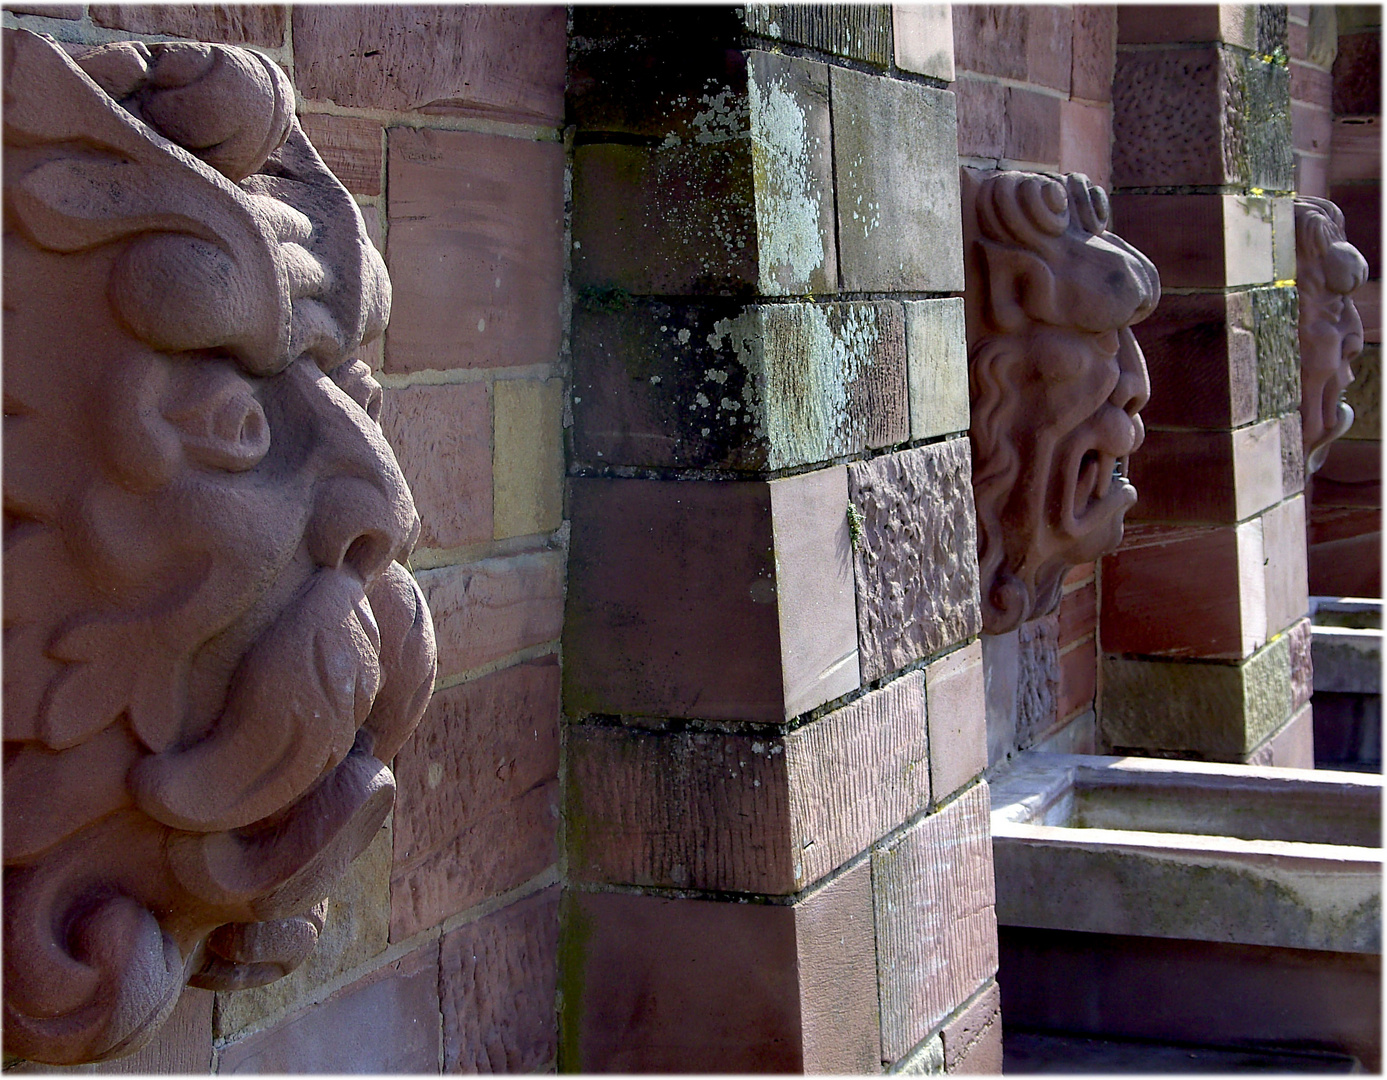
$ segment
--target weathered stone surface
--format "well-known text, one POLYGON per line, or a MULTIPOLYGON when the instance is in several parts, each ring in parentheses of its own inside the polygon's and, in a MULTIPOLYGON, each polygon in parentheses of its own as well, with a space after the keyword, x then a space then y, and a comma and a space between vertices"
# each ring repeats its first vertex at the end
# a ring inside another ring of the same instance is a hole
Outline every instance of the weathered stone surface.
POLYGON ((36 1062, 11 1062, 4 1072, 18 1074, 63 1074, 84 1073, 102 1075, 203 1074, 210 1072, 212 1063, 212 1026, 215 994, 210 991, 186 988, 170 1016, 150 1042, 131 1055, 94 1065, 70 1067, 44 1065, 36 1062))
POLYGON ((956 439, 849 465, 850 499, 862 518, 861 535, 855 551, 854 566, 858 603, 858 640, 863 682, 869 682, 975 634, 980 630, 975 524, 971 489, 970 455, 967 440, 956 439))
POLYGON ((560 1069, 584 1072, 788 1072, 804 1070, 795 911, 792 907, 607 893, 569 892, 564 897, 564 937, 575 944, 565 957, 562 977, 564 1019, 560 1069))
POLYGON ((988 759, 984 676, 981 643, 975 642, 930 663, 924 674, 928 710, 930 779, 933 799, 937 802, 947 797, 987 767, 988 759))
POLYGON ((1115 752, 1156 750, 1202 760, 1239 761, 1291 716, 1292 695, 1289 641, 1284 634, 1239 664, 1134 659, 1110 655, 1102 657, 1103 707, 1099 728, 1103 744, 1115 752))
POLYGON ((1046 86, 1068 94, 1071 80, 1071 12, 1067 6, 957 5, 953 13, 955 60, 960 69, 1046 86))
MULTIPOLYGON (((1294 159, 1290 108, 1290 74, 1285 64, 1264 61, 1256 55, 1241 59, 1239 66, 1242 75, 1244 108, 1232 108, 1227 118, 1231 122, 1239 171, 1253 188, 1288 192, 1293 186, 1294 159)), ((1276 5, 1258 5, 1258 12, 1275 11, 1276 5)))
POLYGON ((868 859, 794 905, 804 1069, 806 1073, 874 1073, 880 1071, 881 1059, 871 864, 868 859))
POLYGON ((1345 395, 1345 399, 1354 411, 1354 423, 1344 437, 1350 440, 1382 440, 1381 396, 1382 381, 1381 346, 1368 345, 1353 364, 1354 378, 1345 395))
POLYGON ((952 82, 955 76, 952 18, 952 4, 893 4, 891 8, 893 23, 893 37, 896 66, 901 69, 952 82))
POLYGON ((1280 419, 1282 460, 1281 466, 1283 489, 1283 497, 1287 498, 1304 490, 1305 484, 1305 467, 1300 417, 1298 412, 1284 414, 1280 419))
POLYGON ((805 4, 757 3, 746 5, 744 19, 748 30, 753 33, 864 61, 882 67, 889 63, 891 52, 892 5, 855 4, 805 4))
POLYGON ((456 385, 416 386, 388 390, 385 394, 381 425, 415 494, 422 525, 419 547, 451 548, 492 539, 492 484, 491 409, 486 383, 456 385))
POLYGON ((383 952, 388 945, 392 840, 388 823, 351 867, 329 897, 327 915, 313 951, 299 968, 281 979, 261 987, 217 995, 213 1034, 222 1039, 293 1009, 318 988, 383 952))
POLYGON ((1382 694, 1382 634, 1374 629, 1329 626, 1313 628, 1312 649, 1315 690, 1331 693, 1382 694))
POLYGON ((825 875, 926 806, 929 800, 923 678, 916 672, 778 739, 710 733, 672 733, 593 725, 571 726, 567 734, 570 871, 580 881, 777 894, 793 893, 825 875))
POLYGON ((987 783, 981 782, 936 813, 929 816, 871 855, 877 931, 877 954, 883 1059, 892 1061, 904 1055, 997 971, 997 939, 987 783))
POLYGON ((909 1075, 945 1075, 942 1034, 935 1034, 917 1046, 905 1057, 901 1059, 888 1071, 892 1074, 909 1075))
POLYGON ((975 1000, 948 1021, 941 1032, 945 1061, 945 1072, 952 1074, 987 1074, 1000 1075, 1002 1071, 1002 1025, 1000 989, 993 980, 975 1000))
POLYGON ((954 99, 950 92, 834 67, 831 72, 835 182, 841 283, 844 289, 871 291, 927 290, 948 291, 963 288, 962 245, 956 160, 957 132, 954 99), (883 132, 894 133, 890 139, 881 138, 883 132))
POLYGON ((560 890, 556 885, 442 936, 440 947, 439 993, 443 1027, 443 1073, 533 1073, 551 1067, 557 1056, 556 986, 557 982, 560 890))
POLYGON ((1072 63, 1072 5, 1025 5, 1027 21, 1025 44, 1027 59, 1027 82, 1053 89, 1068 95, 1071 89, 1072 63))
POLYGON ((1164 295, 1153 314, 1133 329, 1145 356, 1153 388, 1159 388, 1142 412, 1147 425, 1198 428, 1232 429, 1258 419, 1257 352, 1252 327, 1251 300, 1244 293, 1164 295))
POLYGON ((1097 102, 1111 102, 1114 77, 1117 12, 1116 6, 1104 5, 1075 4, 1073 8, 1072 76, 1071 95, 1075 99, 1097 102))
POLYGON ((4 10, 15 14, 36 15, 54 19, 69 20, 79 20, 84 16, 85 4, 38 3, 6 3, 4 10))
MULTIPOLYGON (((1382 119, 1377 116, 1334 117, 1331 121, 1331 135, 1332 155, 1330 163, 1330 177, 1335 183, 1380 181, 1382 155, 1382 119)), ((1320 115, 1329 116, 1328 110, 1323 110, 1320 115)), ((1322 194, 1315 192, 1300 192, 1304 194, 1322 194)))
POLYGON ((311 6, 294 9, 293 34, 297 87, 305 97, 351 107, 479 116, 515 122, 556 126, 562 124, 566 34, 565 10, 559 6, 486 7, 411 5, 311 6))
POLYGON ((1297 337, 1298 305, 1296 290, 1291 287, 1254 289, 1249 291, 1252 313, 1252 326, 1257 349, 1258 371, 1258 417, 1263 420, 1297 409, 1300 403, 1300 348, 1297 337))
POLYGON ((379 122, 360 118, 319 113, 302 113, 299 120, 306 134, 333 173, 350 192, 361 195, 380 195, 382 188, 383 145, 384 141, 382 126, 379 122))
POLYGON ((394 856, 391 885, 391 941, 400 941, 456 913, 529 880, 557 859, 559 670, 554 657, 544 657, 436 693, 417 734, 396 759, 398 786, 394 823, 394 856))
POLYGON ((394 292, 392 321, 386 336, 386 363, 388 372, 551 364, 557 361, 563 281, 564 155, 562 145, 471 132, 397 128, 388 132, 388 210, 390 222, 387 256, 394 292))
POLYGON ((960 78, 952 85, 956 100, 959 155, 998 159, 1004 157, 1005 143, 1007 88, 1000 84, 967 77, 966 73, 960 73, 960 78))
POLYGON ((1256 21, 1250 5, 1191 5, 1180 10, 1178 18, 1172 18, 1171 7, 1155 5, 1118 5, 1118 40, 1119 44, 1144 44, 1221 41, 1252 50, 1256 41, 1256 21))
POLYGON ((1062 100, 1055 96, 1015 87, 1008 87, 1006 97, 1003 142, 1003 156, 1014 161, 1040 166, 1058 167, 1061 155, 1061 122, 1062 100))
POLYGON ((1059 609, 1059 629, 1058 644, 1062 649, 1095 631, 1097 620, 1097 594, 1096 585, 1090 573, 1087 585, 1073 589, 1068 582, 1059 609))
POLYGON ((1314 769, 1316 765, 1314 748, 1315 738, 1312 708, 1308 703, 1298 707, 1290 720, 1279 730, 1266 739, 1259 748, 1244 757, 1245 764, 1269 766, 1279 768, 1314 769))
POLYGON ((1128 518, 1136 520, 1233 524, 1255 515, 1283 498, 1281 430, 1279 419, 1275 417, 1230 431, 1151 430, 1131 462, 1129 475, 1140 495, 1128 518))
POLYGON ((1305 499, 1299 495, 1269 509, 1262 517, 1267 629, 1269 636, 1280 633, 1306 614, 1309 605, 1307 581, 1305 499))
POLYGON ((983 660, 989 766, 995 766, 1018 749, 1017 732, 1017 697, 1019 662, 1019 628, 1002 634, 987 634, 980 638, 983 660))
POLYGON ((963 302, 959 297, 915 301, 904 303, 911 440, 924 439, 967 430, 969 422, 967 358, 963 302))
POLYGON ((1078 713, 1093 710, 1097 689, 1097 649, 1095 640, 1089 639, 1063 652, 1060 657, 1060 692, 1057 711, 1061 721, 1067 721, 1078 713))
POLYGON ((1036 742, 1053 728, 1060 717, 1059 707, 1060 673, 1058 647, 1058 614, 1053 613, 1021 623, 1018 629, 1017 649, 1016 716, 1016 738, 1018 748, 1025 748, 1036 742))
POLYGON ((90 8, 91 19, 98 25, 142 34, 161 34, 196 40, 274 47, 285 45, 289 6, 283 5, 195 4, 125 4, 113 5, 93 4, 90 8))
POLYGON ((1332 115, 1328 109, 1292 101, 1291 108, 1292 132, 1294 150, 1328 156, 1334 131, 1334 125, 1332 115))
POLYGON ((1111 199, 1115 231, 1149 257, 1158 267, 1163 288, 1222 288, 1226 286, 1265 284, 1273 282, 1273 199, 1257 196, 1202 194, 1145 195, 1117 194, 1111 199))
POLYGON ((493 494, 493 535, 497 540, 549 532, 561 525, 564 462, 562 420, 564 390, 563 379, 544 380, 498 380, 494 385, 493 494))
POLYGON ((343 1073, 359 1071, 382 1073, 435 1072, 439 1061, 439 943, 431 942, 366 976, 317 1005, 297 1013, 275 1027, 222 1048, 218 1056, 219 1073, 343 1073))
POLYGON ((485 560, 460 566, 420 571, 416 576, 433 616, 439 651, 439 672, 442 677, 467 672, 527 648, 559 639, 562 630, 565 558, 560 551, 546 551, 485 560))

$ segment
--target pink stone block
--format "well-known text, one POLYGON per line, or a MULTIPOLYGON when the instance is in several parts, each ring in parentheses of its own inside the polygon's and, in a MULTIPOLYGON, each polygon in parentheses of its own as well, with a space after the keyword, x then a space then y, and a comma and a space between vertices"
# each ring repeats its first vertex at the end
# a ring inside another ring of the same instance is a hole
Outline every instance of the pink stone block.
POLYGON ((957 99, 958 151, 960 155, 988 158, 1002 158, 1005 153, 1005 136, 1007 89, 1000 84, 961 77, 952 85, 957 99))
POLYGON ((555 363, 560 339, 563 262, 564 153, 561 144, 469 132, 391 128, 388 133, 388 211, 390 222, 387 258, 394 294, 391 323, 386 337, 386 370, 393 373, 434 369, 520 366, 555 363))
POLYGON ((1025 81, 1069 94, 1071 87, 1072 53, 1072 11, 1070 5, 1052 5, 1036 4, 1025 6, 1027 21, 1025 39, 1027 75, 1025 81))
POLYGON ((381 191, 383 144, 382 126, 377 122, 360 118, 317 113, 302 113, 299 118, 305 133, 328 167, 350 192, 361 195, 379 195, 381 191))
POLYGON ((1111 107, 1106 105, 1093 105, 1070 100, 1061 102, 1059 170, 1063 172, 1080 172, 1086 175, 1096 184, 1106 189, 1111 183, 1112 127, 1111 107))
POLYGON ((1061 99, 1054 96, 1011 86, 1007 91, 1004 133, 1004 156, 1013 160, 1042 165, 1058 165, 1061 153, 1061 99))
POLYGON ((1073 98, 1094 102, 1111 102, 1116 40, 1117 8, 1111 5, 1076 4, 1073 8, 1072 75, 1071 94, 1073 98))
POLYGON ((951 1074, 976 1075, 1001 1075, 1003 1042, 1000 989, 994 980, 966 1007, 948 1021, 942 1030, 945 1072, 951 1074))
POLYGON ((931 787, 935 801, 948 797, 984 769, 988 764, 982 646, 976 641, 931 663, 924 671, 928 709, 931 787))
POLYGON ((105 5, 93 4, 90 9, 92 19, 97 25, 143 34, 159 34, 196 40, 273 47, 284 46, 289 7, 284 5, 196 4, 163 4, 105 5))

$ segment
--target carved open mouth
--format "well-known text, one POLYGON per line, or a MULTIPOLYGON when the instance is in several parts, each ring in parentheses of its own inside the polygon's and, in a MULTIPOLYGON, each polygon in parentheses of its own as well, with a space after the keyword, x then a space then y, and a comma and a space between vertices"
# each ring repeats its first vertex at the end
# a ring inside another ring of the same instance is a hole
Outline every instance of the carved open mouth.
POLYGON ((1081 452, 1065 475, 1074 477, 1065 494, 1062 524, 1065 532, 1078 539, 1110 524, 1114 517, 1120 517, 1136 502, 1136 492, 1126 475, 1127 453, 1117 454, 1101 447, 1089 447, 1081 452))

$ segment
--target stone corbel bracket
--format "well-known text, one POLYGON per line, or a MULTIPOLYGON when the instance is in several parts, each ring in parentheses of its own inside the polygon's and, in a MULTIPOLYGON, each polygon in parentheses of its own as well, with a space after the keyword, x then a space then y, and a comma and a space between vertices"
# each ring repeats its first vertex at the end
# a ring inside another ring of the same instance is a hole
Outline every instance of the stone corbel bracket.
POLYGON ((1110 211, 1106 193, 1079 173, 1063 177, 1016 171, 983 172, 964 167, 962 178, 974 492, 977 511, 984 633, 999 634, 1056 608, 1067 569, 1115 548, 1121 541, 1124 516, 1137 496, 1124 474, 1127 457, 1140 446, 1145 432, 1138 412, 1150 394, 1144 359, 1130 327, 1153 311, 1160 294, 1158 271, 1146 257, 1109 230, 1110 211))

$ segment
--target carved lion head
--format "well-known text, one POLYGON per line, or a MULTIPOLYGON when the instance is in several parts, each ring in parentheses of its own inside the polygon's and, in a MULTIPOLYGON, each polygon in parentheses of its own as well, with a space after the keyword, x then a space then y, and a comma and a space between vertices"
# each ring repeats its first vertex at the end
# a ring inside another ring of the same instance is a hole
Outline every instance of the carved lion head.
POLYGON ((158 1028, 186 983, 221 990, 260 984, 291 970, 315 944, 325 893, 377 832, 394 799, 389 761, 417 722, 433 685, 435 653, 431 621, 419 590, 403 565, 420 528, 410 493, 379 427, 380 389, 355 353, 385 328, 390 286, 352 199, 327 170, 292 116, 293 90, 275 65, 250 52, 216 45, 119 43, 72 60, 51 40, 5 31, 4 614, 4 1038, 7 1052, 57 1064, 96 1060, 134 1050, 158 1028))

